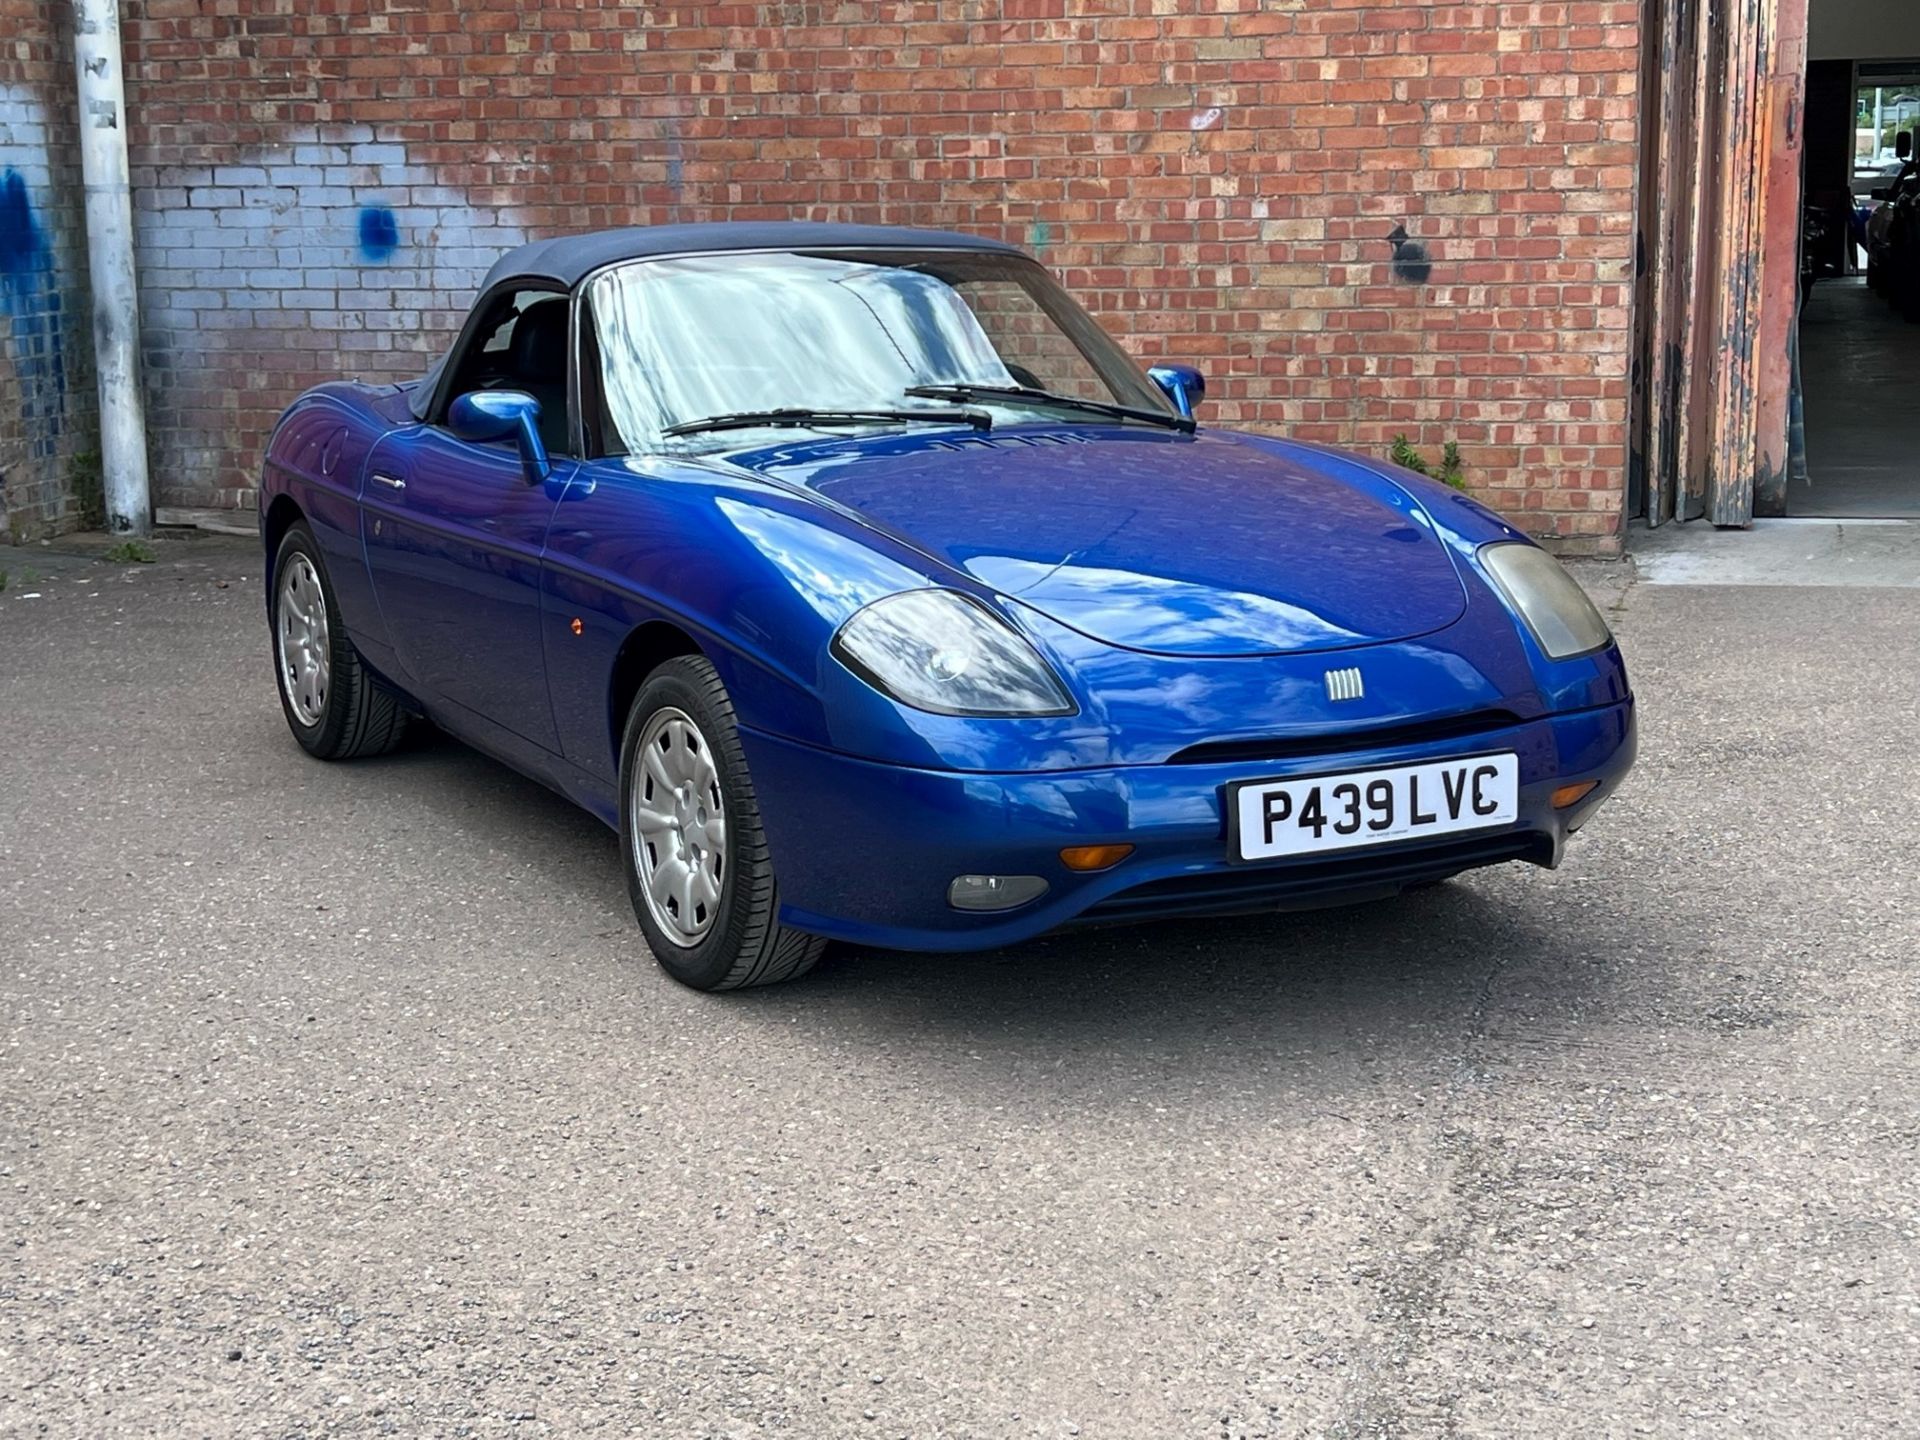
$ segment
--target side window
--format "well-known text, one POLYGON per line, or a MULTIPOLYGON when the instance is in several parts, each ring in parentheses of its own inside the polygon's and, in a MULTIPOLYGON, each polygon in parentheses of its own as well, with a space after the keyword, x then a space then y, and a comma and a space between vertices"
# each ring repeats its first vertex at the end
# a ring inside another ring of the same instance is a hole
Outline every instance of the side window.
POLYGON ((1112 394, 1080 349, 1041 308, 1026 288, 1010 280, 962 280, 955 286, 998 353, 1001 362, 1018 383, 1091 400, 1111 400, 1112 394))
POLYGON ((477 390, 519 390, 530 394, 540 403, 540 427, 545 445, 552 454, 571 454, 568 396, 568 357, 569 307, 566 295, 542 289, 504 293, 491 301, 457 369, 451 394, 455 396, 477 390))

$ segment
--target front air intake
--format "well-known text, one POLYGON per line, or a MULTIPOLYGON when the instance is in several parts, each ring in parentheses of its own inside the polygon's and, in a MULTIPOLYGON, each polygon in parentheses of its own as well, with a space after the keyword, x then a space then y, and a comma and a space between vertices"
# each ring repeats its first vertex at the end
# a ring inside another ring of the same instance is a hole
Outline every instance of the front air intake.
POLYGON ((1485 709, 1443 718, 1367 728, 1317 732, 1311 735, 1202 742, 1175 752, 1165 762, 1171 764, 1215 764, 1265 761, 1391 748, 1466 737, 1506 729, 1525 723, 1522 717, 1506 709, 1485 709))

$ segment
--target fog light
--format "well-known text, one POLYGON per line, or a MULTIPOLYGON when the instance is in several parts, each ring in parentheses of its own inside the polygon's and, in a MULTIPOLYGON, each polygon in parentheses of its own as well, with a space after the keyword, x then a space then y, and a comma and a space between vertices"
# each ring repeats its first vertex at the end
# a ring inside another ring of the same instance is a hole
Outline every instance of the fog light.
POLYGON ((1038 899, 1049 889, 1047 880, 1037 876, 960 875, 950 883, 947 900, 953 908, 966 911, 1001 911, 1024 905, 1038 899))
POLYGON ((1060 857, 1063 863, 1068 869, 1081 872, 1094 872, 1112 868, 1131 854, 1134 848, 1132 844, 1106 844, 1070 847, 1061 850, 1060 857))
POLYGON ((1574 805, 1598 788, 1599 781, 1595 780, 1566 785, 1558 788, 1552 793, 1551 802, 1555 809, 1565 809, 1574 805))

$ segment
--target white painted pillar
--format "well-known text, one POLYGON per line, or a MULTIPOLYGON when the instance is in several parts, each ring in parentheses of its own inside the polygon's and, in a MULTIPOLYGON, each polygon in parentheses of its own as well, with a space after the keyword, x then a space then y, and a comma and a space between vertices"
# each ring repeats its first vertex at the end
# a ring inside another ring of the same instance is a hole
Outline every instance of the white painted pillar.
POLYGON ((139 326, 118 0, 74 0, 80 135, 100 416, 102 466, 107 529, 113 533, 147 535, 152 522, 143 397, 141 392, 139 326))

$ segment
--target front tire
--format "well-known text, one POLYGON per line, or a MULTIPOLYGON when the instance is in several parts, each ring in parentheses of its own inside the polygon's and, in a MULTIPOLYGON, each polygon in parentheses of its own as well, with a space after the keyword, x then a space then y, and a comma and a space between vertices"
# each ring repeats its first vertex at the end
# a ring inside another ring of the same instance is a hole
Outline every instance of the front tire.
POLYGON ((331 761, 388 753, 404 739, 409 717, 394 695, 380 686, 362 664, 342 622, 320 549, 308 527, 297 523, 288 530, 276 554, 269 593, 269 615, 278 692, 289 727, 298 743, 314 757, 331 761))
POLYGON ((691 988, 715 992, 792 980, 810 970, 825 949, 826 940, 779 924, 775 878, 730 699, 714 667, 702 656, 669 659, 650 674, 633 702, 622 737, 620 830, 631 903, 651 951, 670 976, 691 988))

